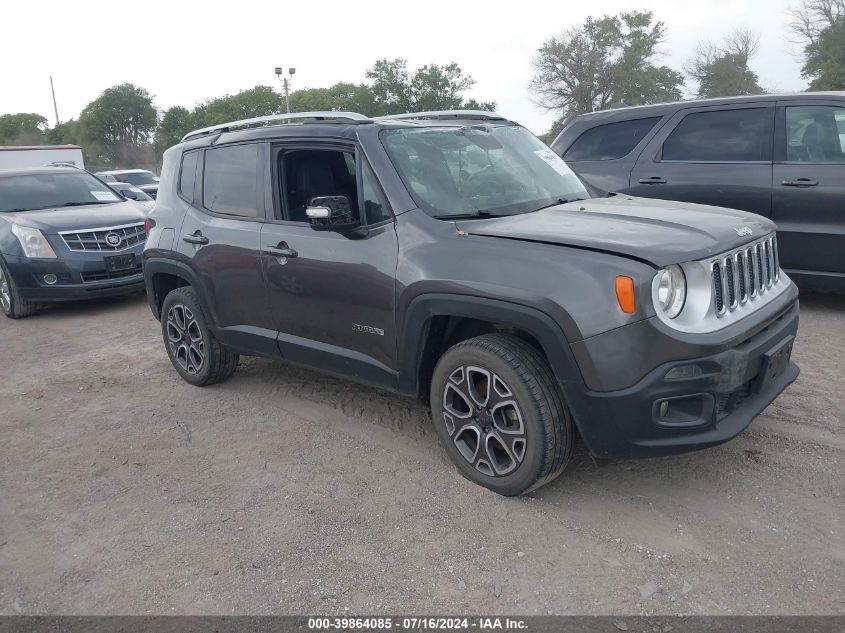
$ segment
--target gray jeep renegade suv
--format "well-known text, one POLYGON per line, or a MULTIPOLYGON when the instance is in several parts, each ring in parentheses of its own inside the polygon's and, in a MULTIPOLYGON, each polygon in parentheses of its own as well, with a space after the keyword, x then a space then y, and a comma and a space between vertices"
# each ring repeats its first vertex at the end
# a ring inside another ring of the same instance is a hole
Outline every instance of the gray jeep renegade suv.
POLYGON ((656 456, 704 448, 724 442, 741 432, 799 373, 790 356, 798 322, 798 290, 779 267, 774 223, 753 213, 618 195, 592 199, 565 163, 525 129, 491 112, 415 113, 371 119, 351 112, 298 113, 236 122, 192 132, 165 154, 157 203, 148 220, 144 272, 151 309, 161 323, 165 348, 178 374, 193 385, 208 385, 231 376, 242 353, 286 360, 429 401, 436 430, 458 470, 473 481, 505 495, 523 494, 555 478, 567 464, 576 431, 597 458, 656 456))

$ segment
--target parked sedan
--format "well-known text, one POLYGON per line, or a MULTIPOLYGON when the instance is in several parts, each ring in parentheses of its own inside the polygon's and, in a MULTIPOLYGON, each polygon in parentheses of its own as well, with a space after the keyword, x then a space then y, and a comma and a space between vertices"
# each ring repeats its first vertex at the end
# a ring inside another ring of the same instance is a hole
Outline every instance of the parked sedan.
POLYGON ((845 291, 845 125, 845 92, 734 97, 615 109, 578 116, 570 120, 551 146, 590 188, 601 191, 623 192, 635 196, 699 203, 751 211, 777 222, 780 263, 792 279, 804 287, 845 291))
POLYGON ((97 172, 95 175, 105 180, 109 181, 112 177, 118 182, 124 182, 136 186, 148 194, 151 198, 155 199, 157 194, 159 183, 159 177, 155 174, 147 170, 139 169, 122 169, 97 172))
POLYGON ((0 308, 10 319, 30 316, 40 303, 125 294, 143 289, 141 255, 146 239, 144 210, 136 202, 127 200, 108 188, 104 183, 83 170, 67 167, 45 167, 26 169, 0 170, 0 308))

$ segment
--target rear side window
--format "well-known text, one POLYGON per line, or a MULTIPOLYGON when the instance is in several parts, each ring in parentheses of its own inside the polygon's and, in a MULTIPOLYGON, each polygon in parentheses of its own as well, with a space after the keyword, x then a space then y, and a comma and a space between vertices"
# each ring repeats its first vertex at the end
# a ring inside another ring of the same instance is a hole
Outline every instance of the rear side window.
POLYGON ((654 127, 661 117, 652 117, 618 122, 597 126, 582 133, 565 154, 562 158, 573 161, 608 160, 621 158, 629 154, 654 127))
POLYGON ((691 113, 685 116, 664 142, 662 160, 669 161, 749 162, 770 160, 771 139, 769 137, 768 113, 766 108, 749 108, 691 113))
POLYGON ((203 177, 203 205, 211 211, 222 214, 253 218, 258 217, 258 189, 257 185, 259 148, 257 144, 225 146, 206 150, 203 177))
POLYGON ((194 196, 195 181, 199 152, 194 151, 183 155, 182 160, 179 185, 179 192, 187 201, 192 201, 194 196))

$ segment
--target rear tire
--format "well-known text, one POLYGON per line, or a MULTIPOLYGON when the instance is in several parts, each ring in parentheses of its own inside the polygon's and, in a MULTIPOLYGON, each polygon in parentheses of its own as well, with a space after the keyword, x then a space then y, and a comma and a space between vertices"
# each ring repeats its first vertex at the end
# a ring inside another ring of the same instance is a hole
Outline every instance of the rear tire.
POLYGON ((11 276, 5 262, 0 257, 0 308, 7 317, 14 319, 24 318, 31 315, 35 312, 37 305, 33 302, 26 299, 21 295, 14 280, 11 276))
POLYGON ((478 336, 457 344, 445 352, 438 362, 432 377, 430 401, 434 426, 448 454, 463 476, 502 495, 513 496, 527 493, 555 479, 565 467, 571 455, 573 440, 573 426, 568 408, 551 369, 543 356, 531 345, 515 336, 500 334, 478 336))
POLYGON ((161 315, 161 323, 163 339, 168 356, 175 369, 185 381, 196 386, 207 386, 227 379, 233 374, 239 361, 239 355, 221 344, 214 336, 209 328, 205 310, 192 287, 180 287, 170 292, 164 300, 161 315))

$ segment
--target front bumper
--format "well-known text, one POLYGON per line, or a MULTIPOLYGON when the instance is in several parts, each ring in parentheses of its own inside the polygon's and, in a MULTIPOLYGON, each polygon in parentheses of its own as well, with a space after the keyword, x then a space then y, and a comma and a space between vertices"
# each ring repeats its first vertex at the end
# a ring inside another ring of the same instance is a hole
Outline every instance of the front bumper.
POLYGON ((665 455, 707 448, 727 441, 743 431, 800 373, 794 362, 784 363, 797 331, 799 315, 797 298, 792 296, 788 304, 754 330, 720 345, 701 346, 702 355, 693 355, 659 365, 630 387, 611 391, 567 388, 567 394, 574 417, 585 443, 595 456, 605 458, 633 458, 665 455), (767 379, 764 375, 769 367, 768 353, 778 349, 786 350, 776 358, 782 362, 776 377, 767 379), (667 409, 661 412, 661 405, 665 400, 667 409))
POLYGON ((32 259, 21 257, 5 257, 10 274, 24 298, 36 302, 56 302, 125 294, 145 289, 141 264, 143 245, 122 251, 118 254, 134 254, 137 265, 131 269, 114 273, 107 272, 103 257, 113 253, 79 252, 61 253, 58 259, 32 259), (54 274, 58 281, 53 285, 45 283, 44 275, 54 274))

